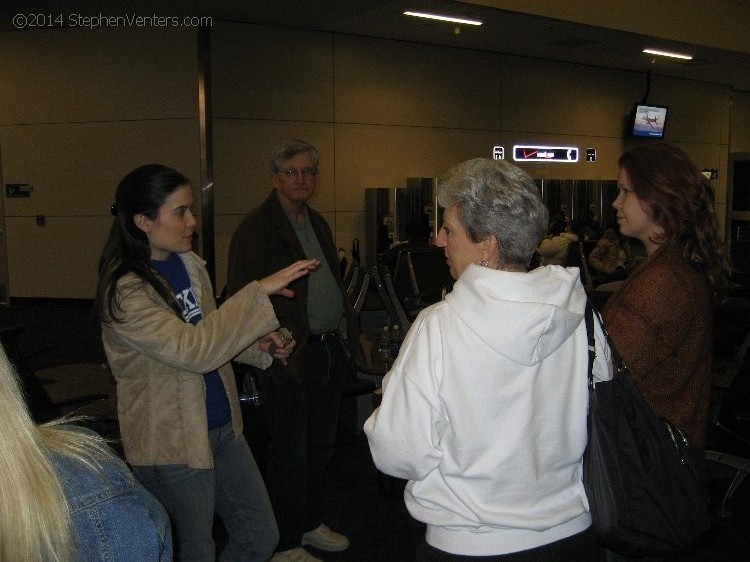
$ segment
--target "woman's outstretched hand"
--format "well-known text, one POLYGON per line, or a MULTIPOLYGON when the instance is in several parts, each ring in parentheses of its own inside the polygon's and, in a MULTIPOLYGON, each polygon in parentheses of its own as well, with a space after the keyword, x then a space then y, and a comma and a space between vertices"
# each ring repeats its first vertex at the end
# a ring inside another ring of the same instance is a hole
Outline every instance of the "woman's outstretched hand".
POLYGON ((287 297, 294 297, 294 292, 286 288, 288 284, 316 269, 321 265, 318 259, 308 259, 294 262, 293 264, 264 278, 259 281, 267 295, 271 295, 276 294, 287 297))

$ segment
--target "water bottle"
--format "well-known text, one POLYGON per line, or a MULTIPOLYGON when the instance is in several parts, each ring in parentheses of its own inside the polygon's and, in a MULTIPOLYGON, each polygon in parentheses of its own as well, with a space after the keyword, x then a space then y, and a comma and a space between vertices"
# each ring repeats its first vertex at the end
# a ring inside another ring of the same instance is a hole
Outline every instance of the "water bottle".
POLYGON ((257 407, 263 406, 263 399, 254 376, 253 372, 248 372, 245 376, 245 384, 250 387, 245 392, 239 396, 239 401, 257 407))
POLYGON ((373 363, 374 368, 382 372, 387 372, 390 368, 392 363, 391 350, 390 346, 391 344, 391 335, 388 325, 384 326, 379 338, 376 348, 375 360, 373 363))
POLYGON ((392 360, 396 359, 398 355, 402 341, 402 337, 400 328, 400 324, 394 324, 393 329, 390 340, 390 353, 392 360))

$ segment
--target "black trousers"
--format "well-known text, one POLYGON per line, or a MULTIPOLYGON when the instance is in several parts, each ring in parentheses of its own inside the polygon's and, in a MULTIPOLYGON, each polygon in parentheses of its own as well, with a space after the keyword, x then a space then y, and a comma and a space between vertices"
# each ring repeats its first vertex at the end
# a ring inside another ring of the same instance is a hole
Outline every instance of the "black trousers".
POLYGON ((298 380, 274 363, 265 374, 263 383, 264 405, 270 438, 266 472, 266 484, 278 525, 280 538, 277 550, 281 551, 300 546, 302 534, 320 526, 323 514, 325 472, 335 452, 335 444, 347 359, 342 343, 337 337, 325 342, 309 342, 302 351, 301 361, 304 371, 298 380))

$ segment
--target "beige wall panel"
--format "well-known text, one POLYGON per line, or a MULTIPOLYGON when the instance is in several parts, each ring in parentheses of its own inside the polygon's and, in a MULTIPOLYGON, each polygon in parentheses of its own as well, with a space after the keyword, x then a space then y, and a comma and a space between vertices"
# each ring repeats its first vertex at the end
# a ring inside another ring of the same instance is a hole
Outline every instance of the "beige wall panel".
MULTIPOLYGON (((96 296, 97 264, 114 219, 109 215, 103 216, 69 217, 52 216, 47 218, 44 226, 37 225, 35 217, 6 217, 8 239, 8 268, 10 272, 9 293, 11 298, 25 297, 44 298, 92 299, 96 296)), ((200 231, 200 216, 196 232, 200 231)))
POLYGON ((364 264, 366 258, 364 254, 365 246, 365 211, 346 211, 336 213, 336 228, 334 234, 337 248, 343 248, 349 265, 352 263, 352 242, 356 237, 359 241, 361 259, 364 264))
POLYGON ((339 124, 336 128, 336 182, 337 188, 336 211, 363 211, 365 207, 364 187, 405 187, 407 177, 438 177, 446 173, 451 166, 469 158, 491 156, 493 144, 503 144, 500 133, 489 131, 469 131, 454 129, 339 124))
POLYGON ((472 0, 468 3, 543 16, 566 21, 570 21, 691 43, 703 44, 713 47, 750 53, 750 39, 746 31, 747 22, 750 17, 750 6, 742 0, 712 0, 708 3, 682 0, 661 0, 657 2, 650 0, 600 0, 594 3, 587 0, 576 0, 563 2, 556 0, 472 0))
POLYGON ((333 83, 332 38, 330 34, 300 30, 273 28, 247 24, 217 22, 212 29, 211 42, 212 68, 212 101, 214 116, 222 118, 231 117, 304 121, 331 121, 333 114, 333 83))
POLYGON ((648 99, 650 103, 669 106, 669 110, 665 132, 665 140, 669 142, 689 142, 727 144, 726 108, 730 98, 730 90, 728 86, 657 76, 653 76, 648 99))
MULTIPOLYGON (((124 175, 136 167, 147 163, 161 163, 176 168, 197 184, 199 179, 198 119, 54 124, 0 127, 0 149, 2 153, 3 177, 4 183, 30 183, 33 187, 32 197, 6 199, 6 215, 102 215, 107 213, 114 200, 115 188, 124 175)), ((195 210, 200 212, 200 204, 196 201, 195 210)))
MULTIPOLYGON (((542 138, 544 133, 568 135, 586 135, 588 143, 601 141, 601 137, 620 139, 626 144, 633 142, 626 137, 626 124, 633 103, 641 100, 646 91, 646 75, 514 57, 507 57, 504 67, 505 73, 503 115, 504 130, 537 133, 534 137, 542 138), (553 97, 548 86, 554 84, 553 97)), ((722 124, 727 108, 729 89, 725 86, 656 76, 652 78, 648 101, 655 104, 668 105, 670 109, 666 131, 666 140, 674 142, 726 143, 725 128, 722 124)))
POLYGON ((312 143, 318 149, 320 156, 320 173, 318 179, 318 189, 312 200, 312 204, 317 210, 326 211, 335 209, 334 168, 334 137, 333 126, 327 123, 287 122, 215 119, 213 133, 214 158, 215 214, 244 214, 261 203, 271 190, 270 159, 272 150, 287 139, 300 138, 312 143))
POLYGON ((0 99, 0 124, 72 122, 110 120, 181 118, 197 116, 197 52, 195 28, 120 27, 114 28, 81 29, 76 28, 0 33, 0 80, 4 85, 0 99))
POLYGON ((496 54, 394 41, 341 36, 335 36, 335 70, 336 122, 363 123, 461 128, 466 129, 500 129, 502 57, 496 54))
POLYGON ((112 218, 107 216, 91 217, 56 217, 48 217, 45 226, 37 226, 34 217, 6 217, 9 267, 9 295, 13 298, 18 297, 94 299, 97 279, 97 264, 112 218))
POLYGON ((216 293, 220 294, 226 284, 229 246, 231 241, 231 237, 243 218, 243 215, 238 214, 236 215, 217 215, 215 218, 215 255, 216 285, 214 288, 216 293))
POLYGON ((511 56, 505 56, 503 61, 502 116, 503 129, 507 131, 614 137, 622 137, 625 129, 625 122, 634 101, 641 99, 646 85, 645 76, 601 68, 511 56))
MULTIPOLYGON (((44 226, 37 225, 35 216, 6 217, 9 279, 9 297, 94 299, 97 277, 97 264, 113 220, 111 216, 47 216, 44 226)), ((196 232, 200 231, 200 216, 198 222, 196 232)))
MULTIPOLYGON (((720 143, 728 146, 730 141, 730 123, 732 103, 732 92, 730 88, 726 94, 721 96, 722 100, 721 107, 720 123, 721 131, 721 138, 720 143)), ((746 122, 745 127, 750 129, 750 122, 746 122)))

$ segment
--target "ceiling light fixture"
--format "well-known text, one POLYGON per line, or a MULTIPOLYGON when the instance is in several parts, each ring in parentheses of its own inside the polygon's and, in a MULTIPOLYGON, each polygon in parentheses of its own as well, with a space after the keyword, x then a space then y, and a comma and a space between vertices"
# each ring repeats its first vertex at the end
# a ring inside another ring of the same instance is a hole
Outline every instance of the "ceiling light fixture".
POLYGON ((691 60, 694 58, 690 55, 688 55, 663 51, 652 49, 644 49, 643 53, 668 57, 681 59, 686 60, 691 60))
POLYGON ((404 15, 422 18, 431 19, 447 22, 460 24, 473 25, 477 26, 482 25, 482 21, 439 15, 420 12, 404 11, 404 15))

